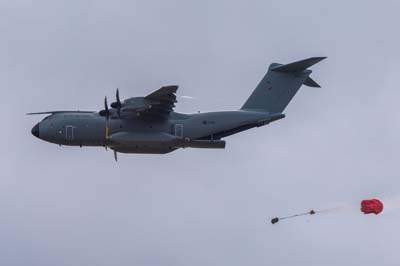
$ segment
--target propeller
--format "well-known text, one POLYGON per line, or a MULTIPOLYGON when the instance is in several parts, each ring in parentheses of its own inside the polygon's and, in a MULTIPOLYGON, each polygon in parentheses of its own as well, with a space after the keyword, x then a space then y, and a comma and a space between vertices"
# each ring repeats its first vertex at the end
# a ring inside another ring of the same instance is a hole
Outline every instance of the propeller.
POLYGON ((104 109, 99 112, 99 115, 102 116, 106 117, 107 122, 108 121, 110 113, 109 110, 107 102, 107 97, 105 97, 104 102, 104 109))
MULTIPOLYGON (((100 111, 100 115, 105 117, 106 121, 105 128, 105 137, 106 139, 104 147, 105 147, 106 151, 108 146, 109 130, 109 123, 110 111, 108 107, 107 98, 108 97, 105 97, 104 102, 104 110, 102 110, 100 111)), ((120 105, 120 103, 118 89, 117 90, 117 103, 119 107, 120 105)), ((118 161, 117 154, 117 153, 114 149, 114 157, 115 161, 118 161)), ((120 108, 116 107, 118 108, 118 115, 119 117, 120 108)), ((112 105, 115 104, 114 102, 112 105)), ((114 108, 113 105, 112 107, 114 108)))
POLYGON ((119 94, 119 90, 117 87, 116 94, 116 102, 113 102, 111 105, 112 108, 116 108, 117 110, 118 117, 120 118, 120 115, 122 104, 120 100, 119 94))
POLYGON ((107 101, 107 97, 105 97, 104 102, 104 107, 105 107, 104 111, 104 115, 106 119, 106 129, 105 127, 106 133, 106 140, 108 139, 109 133, 109 116, 110 114, 107 101))

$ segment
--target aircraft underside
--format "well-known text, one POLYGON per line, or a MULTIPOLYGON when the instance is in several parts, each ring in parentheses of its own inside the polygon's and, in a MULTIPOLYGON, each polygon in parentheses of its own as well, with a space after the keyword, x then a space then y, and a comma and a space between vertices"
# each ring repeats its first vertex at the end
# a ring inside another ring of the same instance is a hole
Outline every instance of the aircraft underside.
POLYGON ((113 150, 119 153, 135 154, 164 154, 169 153, 179 148, 174 148, 170 146, 165 146, 161 145, 157 146, 158 145, 154 145, 152 146, 138 146, 126 147, 110 148, 113 150))

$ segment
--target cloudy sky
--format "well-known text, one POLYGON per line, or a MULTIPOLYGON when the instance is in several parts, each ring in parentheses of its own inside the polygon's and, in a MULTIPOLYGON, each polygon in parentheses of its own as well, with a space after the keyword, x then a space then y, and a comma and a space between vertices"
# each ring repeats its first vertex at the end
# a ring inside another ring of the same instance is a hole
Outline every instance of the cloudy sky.
POLYGON ((400 265, 398 248, 400 209, 396 209, 400 185, 398 166, 400 139, 399 87, 400 5, 398 1, 324 1, 316 0, 294 1, 186 1, 182 0, 108 1, 0 0, 0 75, 2 126, 0 197, 0 264, 9 266, 36 265, 44 266, 109 265, 231 265, 400 265), (179 94, 193 96, 198 100, 180 99, 176 111, 187 112, 239 109, 272 62, 286 63, 311 56, 328 56, 327 60, 313 67, 312 77, 324 87, 320 89, 303 87, 285 111, 286 118, 266 127, 251 130, 228 138, 226 150, 180 150, 167 155, 120 155, 119 162, 114 162, 112 153, 101 148, 85 148, 61 147, 40 141, 31 135, 30 130, 41 116, 25 116, 26 112, 53 110, 100 110, 105 94, 112 98, 118 86, 122 97, 141 96, 166 84, 180 84, 179 94), (392 203, 381 216, 363 216, 356 210, 360 199, 377 197, 392 203), (286 221, 273 226, 268 222, 270 218, 315 209, 343 206, 351 206, 345 210, 286 221))

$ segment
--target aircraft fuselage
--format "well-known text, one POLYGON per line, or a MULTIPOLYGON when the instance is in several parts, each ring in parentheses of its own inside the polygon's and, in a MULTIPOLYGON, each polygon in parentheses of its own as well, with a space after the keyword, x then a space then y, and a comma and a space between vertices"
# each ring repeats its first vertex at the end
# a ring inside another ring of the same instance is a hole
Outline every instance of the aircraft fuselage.
POLYGON ((48 142, 61 145, 76 146, 106 146, 118 152, 129 153, 167 153, 177 149, 186 147, 201 148, 224 148, 226 143, 220 140, 222 138, 250 128, 264 125, 272 121, 283 118, 283 114, 273 115, 266 112, 244 111, 231 111, 190 114, 171 113, 169 119, 150 122, 139 117, 130 119, 120 119, 116 117, 110 118, 108 122, 108 133, 106 120, 96 112, 62 112, 53 114, 40 121, 31 131, 37 137, 48 142))

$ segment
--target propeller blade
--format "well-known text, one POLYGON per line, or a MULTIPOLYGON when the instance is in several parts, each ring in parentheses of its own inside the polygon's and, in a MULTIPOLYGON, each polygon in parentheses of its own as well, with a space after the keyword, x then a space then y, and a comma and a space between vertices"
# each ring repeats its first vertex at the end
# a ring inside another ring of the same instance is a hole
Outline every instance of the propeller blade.
POLYGON ((106 96, 104 100, 105 113, 106 119, 108 123, 109 117, 109 110, 107 102, 107 98, 106 96))
POLYGON ((119 90, 117 87, 116 94, 116 98, 118 105, 121 105, 121 103, 119 95, 119 90))
POLYGON ((122 105, 120 100, 119 93, 119 89, 117 88, 116 92, 117 108, 117 112, 119 119, 120 117, 120 113, 122 105))
POLYGON ((118 160, 117 153, 114 149, 114 158, 117 163, 118 160))
POLYGON ((105 134, 106 140, 108 139, 109 133, 109 110, 107 101, 107 97, 105 97, 104 102, 105 111, 104 109, 106 121, 105 134))

